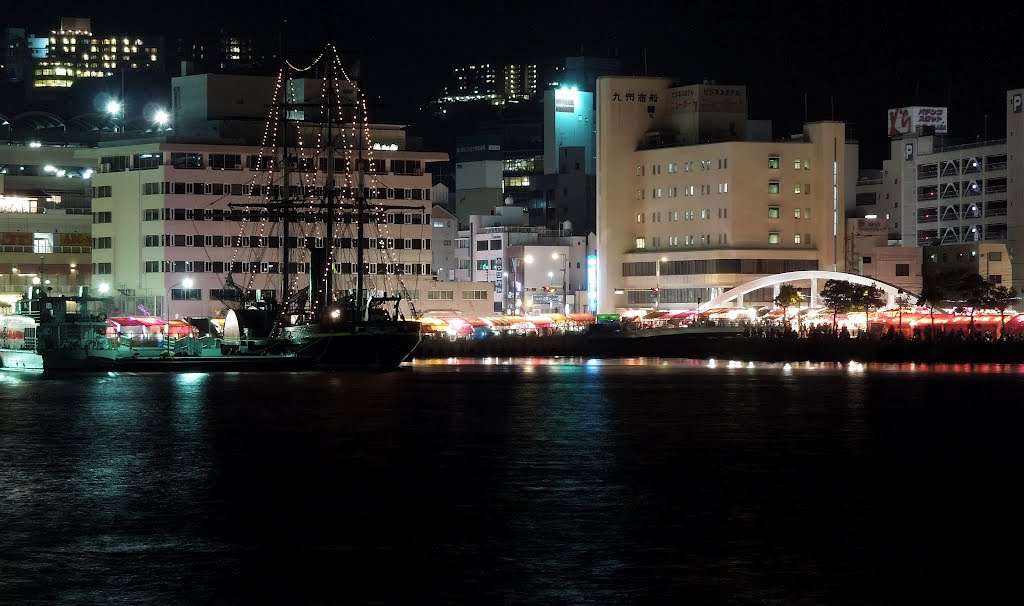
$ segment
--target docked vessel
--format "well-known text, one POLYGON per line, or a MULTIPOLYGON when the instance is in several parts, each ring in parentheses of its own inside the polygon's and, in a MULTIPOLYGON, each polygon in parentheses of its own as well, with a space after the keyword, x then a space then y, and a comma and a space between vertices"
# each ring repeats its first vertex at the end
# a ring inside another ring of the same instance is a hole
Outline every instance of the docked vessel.
POLYGON ((312 369, 313 358, 284 351, 284 347, 272 347, 225 354, 216 340, 185 337, 174 340, 162 334, 159 345, 147 346, 117 333, 103 311, 109 299, 89 296, 88 287, 82 287, 76 296, 52 296, 38 287, 31 287, 21 300, 16 302, 12 314, 0 315, 0 369, 10 371, 118 371, 139 372, 190 371, 292 371, 312 369))
POLYGON ((267 105, 267 125, 257 153, 246 154, 245 183, 231 183, 232 196, 215 213, 181 208, 183 221, 192 213, 238 223, 237 236, 195 238, 195 245, 233 249, 230 261, 214 271, 211 262, 193 270, 228 274, 213 295, 223 303, 224 334, 195 340, 190 335, 172 339, 171 322, 188 334, 214 334, 205 328, 195 331, 183 321, 154 319, 144 307, 88 297, 54 297, 36 289, 17 304, 16 313, 3 318, 3 366, 24 369, 107 369, 224 368, 261 370, 276 366, 397 369, 419 344, 421 323, 404 319, 417 317, 410 288, 430 279, 430 189, 421 166, 429 160, 427 154, 406 149, 402 126, 369 124, 364 93, 343 67, 335 49, 330 44, 314 63, 300 69, 285 61, 267 105), (104 310, 118 317, 137 306, 146 316, 146 339, 125 339, 119 332, 124 325, 102 317, 104 310))
MULTIPOLYGON (((314 70, 320 74, 318 103, 297 103, 278 93, 270 107, 267 132, 274 134, 261 151, 266 157, 287 160, 267 163, 265 183, 286 185, 262 188, 266 195, 251 202, 230 205, 250 221, 254 237, 272 230, 281 235, 281 298, 258 310, 246 309, 234 314, 238 332, 226 330, 225 341, 241 350, 257 336, 285 340, 295 354, 311 358, 317 368, 397 368, 419 345, 422 324, 404 317, 402 302, 411 313, 415 313, 404 279, 413 264, 399 262, 395 242, 402 243, 402 225, 429 226, 429 202, 403 205, 383 204, 381 192, 395 190, 377 171, 384 161, 374 161, 363 91, 345 71, 333 45, 328 45, 317 62, 299 71, 287 63, 287 68, 299 72, 314 70), (305 272, 292 271, 292 267, 304 267, 305 272)), ((287 81, 288 75, 283 68, 278 81, 287 81)), ((241 287, 240 300, 249 299, 241 287)))
POLYGON ((107 320, 102 311, 103 299, 90 297, 87 288, 83 287, 78 296, 52 296, 38 287, 31 287, 21 300, 15 302, 13 313, 0 316, 0 367, 11 370, 99 370, 111 367, 119 351, 106 337, 107 320))

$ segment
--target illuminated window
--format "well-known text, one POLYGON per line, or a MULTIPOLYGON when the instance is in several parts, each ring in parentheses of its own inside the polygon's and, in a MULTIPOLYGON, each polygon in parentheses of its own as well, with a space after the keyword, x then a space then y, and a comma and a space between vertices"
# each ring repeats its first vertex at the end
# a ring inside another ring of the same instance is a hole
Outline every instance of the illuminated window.
POLYGON ((780 232, 769 232, 768 237, 768 244, 780 244, 780 232))
POLYGON ((776 181, 770 181, 768 185, 768 194, 780 194, 780 183, 776 181))
POLYGON ((768 157, 768 169, 780 169, 780 157, 776 155, 773 155, 768 157))
POLYGON ((799 219, 801 218, 801 209, 799 208, 795 208, 794 211, 794 218, 799 219))
POLYGON ((639 249, 643 249, 646 248, 646 242, 644 237, 637 237, 635 240, 635 248, 639 249))
POLYGON ((801 235, 799 234, 795 234, 794 237, 794 244, 798 244, 797 245, 801 244, 801 235))
POLYGON ((794 194, 800 194, 801 192, 801 184, 798 183, 794 185, 794 194))
POLYGON ((801 168, 801 160, 799 159, 795 159, 794 162, 794 168, 798 170, 801 168))
POLYGON ((776 219, 780 218, 780 208, 773 206, 774 207, 769 207, 768 212, 768 219, 776 219))

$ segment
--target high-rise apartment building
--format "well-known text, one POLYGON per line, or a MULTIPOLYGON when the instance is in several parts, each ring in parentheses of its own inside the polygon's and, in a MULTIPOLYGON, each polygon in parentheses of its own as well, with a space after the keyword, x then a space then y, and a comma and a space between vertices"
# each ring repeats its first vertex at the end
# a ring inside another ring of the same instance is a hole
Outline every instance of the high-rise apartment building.
POLYGON ((177 60, 181 63, 182 75, 201 73, 257 73, 265 71, 270 62, 268 52, 257 45, 256 39, 238 34, 221 31, 215 35, 199 36, 177 39, 177 60))
POLYGON ((537 94, 537 66, 533 64, 510 64, 503 67, 499 73, 499 65, 487 63, 454 68, 441 96, 438 101, 441 105, 453 103, 485 101, 493 105, 503 105, 507 103, 515 103, 531 99, 537 94))
POLYGON ((537 94, 537 66, 533 64, 511 64, 504 67, 504 95, 507 102, 517 102, 531 99, 537 94))
POLYGON ((135 34, 114 34, 94 35, 89 18, 61 18, 60 29, 51 31, 44 57, 36 58, 33 87, 38 89, 71 87, 77 80, 84 78, 102 78, 114 75, 122 70, 135 71, 163 71, 163 37, 135 34))

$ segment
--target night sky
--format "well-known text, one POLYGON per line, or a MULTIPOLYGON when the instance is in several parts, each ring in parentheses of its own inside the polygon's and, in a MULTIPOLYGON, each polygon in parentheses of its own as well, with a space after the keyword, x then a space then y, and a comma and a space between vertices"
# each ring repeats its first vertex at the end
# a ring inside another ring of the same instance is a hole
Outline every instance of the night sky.
MULTIPOLYGON (((60 15, 91 16, 95 33, 136 30, 166 34, 170 40, 184 32, 224 26, 276 39, 284 28, 292 55, 315 49, 333 24, 335 44, 360 56, 367 89, 415 132, 419 108, 436 95, 451 66, 481 62, 535 62, 542 65, 558 63, 558 58, 581 53, 618 56, 626 73, 641 74, 647 74, 677 76, 688 83, 707 79, 748 86, 751 118, 772 118, 777 135, 798 131, 803 120, 805 94, 809 120, 836 118, 851 123, 862 146, 862 166, 878 165, 886 149, 885 130, 886 108, 912 104, 950 106, 950 134, 956 137, 980 138, 986 122, 991 139, 1005 135, 1003 91, 1024 85, 1022 51, 1014 46, 1024 23, 1024 11, 1018 3, 963 3, 970 8, 956 8, 952 2, 792 2, 760 3, 723 0, 703 3, 620 2, 616 3, 450 2, 441 3, 367 2, 350 9, 347 3, 322 3, 333 8, 281 15, 267 3, 241 2, 218 7, 213 3, 182 0, 159 7, 160 19, 139 5, 93 4, 89 9, 56 7, 42 15, 30 2, 4 7, 3 26, 27 26, 40 33, 57 24, 60 15)), ((307 8, 318 3, 308 2, 293 5, 307 8)))

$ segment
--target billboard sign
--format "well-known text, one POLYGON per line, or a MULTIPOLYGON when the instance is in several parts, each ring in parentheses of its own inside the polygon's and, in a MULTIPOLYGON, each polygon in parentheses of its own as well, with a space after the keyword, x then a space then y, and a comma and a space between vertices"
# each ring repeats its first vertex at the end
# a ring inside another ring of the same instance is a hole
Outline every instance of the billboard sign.
POLYGON ((904 134, 916 133, 918 126, 934 127, 935 134, 943 134, 947 133, 948 108, 942 107, 930 107, 913 106, 909 107, 888 109, 888 132, 890 137, 895 137, 904 134))
POLYGON ((746 113, 746 101, 745 86, 721 85, 702 85, 691 85, 670 89, 669 93, 670 103, 670 112, 675 113, 702 111, 734 113, 746 113))

